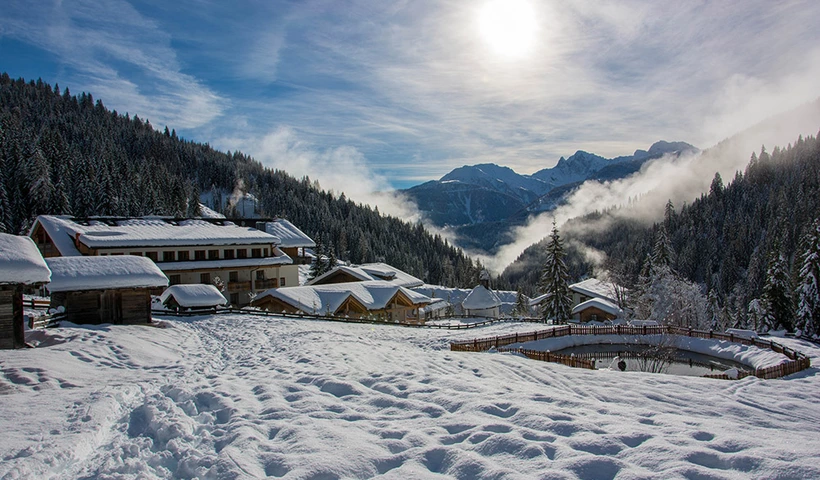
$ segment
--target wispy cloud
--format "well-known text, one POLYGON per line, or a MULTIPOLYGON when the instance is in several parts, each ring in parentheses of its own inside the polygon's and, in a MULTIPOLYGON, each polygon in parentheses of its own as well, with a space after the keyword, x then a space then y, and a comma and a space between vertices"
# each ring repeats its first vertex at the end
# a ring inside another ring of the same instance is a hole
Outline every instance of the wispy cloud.
POLYGON ((185 73, 171 44, 172 38, 154 20, 147 18, 125 1, 113 0, 99 2, 78 0, 69 2, 5 2, 3 15, 0 19, 0 35, 22 40, 55 55, 65 74, 60 83, 91 92, 97 98, 103 98, 108 106, 149 118, 156 124, 166 124, 180 128, 193 128, 208 123, 220 115, 224 101, 201 81, 185 73))

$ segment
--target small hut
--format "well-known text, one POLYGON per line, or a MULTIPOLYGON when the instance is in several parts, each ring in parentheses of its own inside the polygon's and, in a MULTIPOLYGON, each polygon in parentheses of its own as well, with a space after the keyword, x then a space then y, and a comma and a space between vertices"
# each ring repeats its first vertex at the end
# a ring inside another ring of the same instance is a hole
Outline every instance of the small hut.
POLYGON ((42 257, 35 243, 28 237, 22 237, 0 233, 0 349, 6 349, 19 348, 25 346, 22 296, 24 287, 38 287, 50 281, 51 272, 42 257))
POLYGON ((571 315, 582 323, 593 322, 597 321, 601 322, 609 320, 614 320, 623 316, 623 310, 613 303, 603 298, 592 298, 577 305, 571 310, 571 315))
POLYGON ((168 286, 168 279, 158 267, 147 257, 119 255, 111 256, 56 257, 47 259, 47 263, 52 272, 52 280, 46 287, 51 293, 51 308, 64 307, 66 320, 80 324, 99 324, 103 323, 122 324, 151 323, 151 305, 150 289, 168 286))
POLYGON ((226 305, 228 301, 214 285, 208 284, 180 284, 168 287, 159 298, 160 302, 165 308, 173 310, 199 310, 212 309, 226 305))
POLYGON ((478 285, 472 290, 462 302, 462 308, 466 316, 490 318, 498 318, 500 314, 501 301, 495 293, 487 288, 483 285, 478 285))

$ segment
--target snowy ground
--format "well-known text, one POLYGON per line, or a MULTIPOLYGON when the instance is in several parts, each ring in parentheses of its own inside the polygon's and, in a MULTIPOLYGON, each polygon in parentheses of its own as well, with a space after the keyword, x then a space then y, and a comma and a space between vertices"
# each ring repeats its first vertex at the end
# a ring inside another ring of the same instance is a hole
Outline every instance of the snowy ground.
MULTIPOLYGON (((0 478, 251 478, 267 476, 312 479, 357 478, 579 478, 584 479, 635 478, 820 478, 820 379, 816 367, 784 380, 724 381, 654 374, 574 369, 506 354, 449 352, 449 340, 533 330, 533 325, 504 323, 472 330, 450 331, 224 315, 180 320, 165 318, 166 329, 138 326, 60 328, 29 338, 42 343, 40 348, 0 352, 0 478)), ((810 354, 817 365, 820 347, 784 338, 781 342, 810 354)))

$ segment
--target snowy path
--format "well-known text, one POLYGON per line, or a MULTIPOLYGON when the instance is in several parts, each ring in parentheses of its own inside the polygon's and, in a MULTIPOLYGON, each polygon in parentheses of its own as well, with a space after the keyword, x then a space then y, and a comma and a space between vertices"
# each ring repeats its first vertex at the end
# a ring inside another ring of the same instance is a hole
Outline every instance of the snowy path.
MULTIPOLYGON (((646 374, 583 370, 528 360, 513 355, 449 352, 449 340, 533 330, 533 324, 502 324, 476 330, 455 332, 324 322, 224 316, 167 321, 171 328, 129 327, 70 328, 47 332, 51 346, 30 350, 0 352, 0 428, 0 478, 241 478, 274 477, 316 479, 353 478, 558 478, 820 478, 820 382, 815 367, 791 379, 762 381, 752 377, 736 382, 646 374)), ((820 349, 791 339, 782 341, 811 354, 817 364, 820 349)))

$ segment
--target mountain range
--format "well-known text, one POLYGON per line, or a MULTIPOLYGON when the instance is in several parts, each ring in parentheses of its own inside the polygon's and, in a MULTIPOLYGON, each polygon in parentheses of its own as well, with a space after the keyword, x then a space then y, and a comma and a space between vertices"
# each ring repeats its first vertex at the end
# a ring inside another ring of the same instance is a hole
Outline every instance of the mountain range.
POLYGON ((489 163, 456 168, 436 181, 430 181, 402 191, 406 195, 413 200, 429 221, 439 227, 450 227, 467 242, 467 247, 490 251, 503 242, 503 237, 510 227, 521 223, 531 214, 555 209, 576 188, 588 180, 607 181, 625 177, 638 171, 647 161, 667 155, 676 155, 699 152, 697 148, 685 142, 658 141, 647 150, 636 150, 632 155, 608 158, 580 150, 568 158, 561 157, 555 166, 540 170, 530 175, 519 174, 510 168, 489 163))

